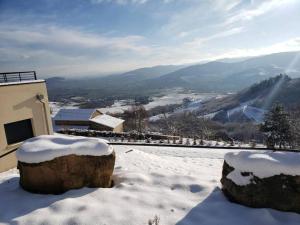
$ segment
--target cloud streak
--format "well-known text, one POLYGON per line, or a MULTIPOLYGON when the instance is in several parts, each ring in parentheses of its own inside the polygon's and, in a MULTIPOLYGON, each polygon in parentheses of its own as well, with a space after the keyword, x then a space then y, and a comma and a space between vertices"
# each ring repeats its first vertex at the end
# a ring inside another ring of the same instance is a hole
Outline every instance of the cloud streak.
POLYGON ((147 0, 91 0, 91 2, 95 4, 108 3, 114 3, 122 5, 128 4, 132 3, 130 4, 143 4, 147 2, 147 0))
MULTIPOLYGON (((89 0, 92 1, 90 2, 94 4, 109 3, 113 3, 121 5, 134 4, 144 4, 151 1, 152 0, 89 0)), ((169 3, 173 1, 176 1, 174 0, 161 0, 162 3, 169 3)))
POLYGON ((226 20, 225 24, 230 24, 243 21, 248 21, 253 19, 256 17, 261 16, 275 9, 294 2, 294 0, 270 0, 266 1, 265 0, 261 1, 252 1, 252 5, 251 3, 247 8, 243 9, 242 9, 237 13, 230 17, 226 20))
POLYGON ((149 54, 152 50, 150 47, 144 44, 144 37, 138 35, 120 36, 115 36, 111 37, 103 35, 81 31, 79 29, 75 29, 52 26, 40 25, 29 28, 17 25, 0 25, 0 53, 1 57, 0 62, 1 67, 6 70, 27 69, 34 68, 47 74, 52 72, 58 74, 67 73, 67 67, 72 74, 87 72, 88 73, 106 73, 125 70, 130 68, 130 66, 138 66, 130 62, 125 58, 143 57, 149 54), (112 66, 114 61, 116 65, 112 66), (48 69, 42 68, 47 66, 48 69))
POLYGON ((19 46, 45 45, 49 48, 55 46, 62 49, 69 48, 93 49, 97 49, 106 48, 112 50, 126 50, 138 52, 144 52, 148 50, 148 49, 140 43, 145 39, 141 36, 136 35, 132 35, 121 37, 107 37, 102 35, 89 33, 75 29, 65 28, 54 26, 41 25, 30 28, 26 28, 15 25, 10 25, 8 26, 0 26, 0 38, 1 42, 10 43, 14 43, 19 46))

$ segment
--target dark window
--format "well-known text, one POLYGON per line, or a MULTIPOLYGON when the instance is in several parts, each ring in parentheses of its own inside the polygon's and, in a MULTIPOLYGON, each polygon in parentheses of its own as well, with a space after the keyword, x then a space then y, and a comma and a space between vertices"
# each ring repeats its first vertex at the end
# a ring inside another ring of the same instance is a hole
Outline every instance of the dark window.
POLYGON ((26 120, 19 121, 11 123, 5 124, 4 125, 6 136, 7 142, 8 144, 12 144, 16 143, 21 142, 29 138, 33 137, 33 131, 31 121, 30 119, 26 119, 26 120))

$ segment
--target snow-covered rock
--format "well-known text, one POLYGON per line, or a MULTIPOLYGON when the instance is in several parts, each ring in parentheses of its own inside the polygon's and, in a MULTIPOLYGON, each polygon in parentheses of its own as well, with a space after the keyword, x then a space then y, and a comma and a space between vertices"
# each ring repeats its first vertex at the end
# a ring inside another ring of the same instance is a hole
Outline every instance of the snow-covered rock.
MULTIPOLYGON (((279 152, 263 151, 265 152, 257 151, 256 152, 250 151, 243 151, 239 152, 235 152, 227 153, 224 158, 227 163, 231 166, 237 170, 241 172, 252 172, 256 176, 260 178, 264 178, 282 174, 291 175, 293 176, 300 175, 300 153, 292 152, 279 152)), ((237 176, 229 176, 233 179, 237 176)))
POLYGON ((113 172, 115 160, 115 155, 111 146, 104 140, 96 138, 76 137, 61 135, 43 135, 28 140, 24 142, 17 152, 18 164, 18 168, 20 172, 20 184, 25 190, 36 193, 55 194, 62 193, 71 189, 76 189, 84 187, 110 187, 112 182, 111 177, 113 172))
POLYGON ((107 141, 102 139, 96 138, 85 137, 75 136, 53 135, 42 135, 27 140, 20 146, 16 153, 17 159, 22 162, 29 163, 38 163, 51 160, 58 157, 74 154, 75 155, 84 155, 97 156, 110 155, 113 151, 113 147, 109 145, 107 141))
POLYGON ((288 152, 256 152, 243 151, 235 153, 227 153, 224 158, 224 162, 221 182, 223 191, 229 200, 245 205, 253 207, 270 208, 286 211, 291 211, 300 213, 300 153, 288 152))

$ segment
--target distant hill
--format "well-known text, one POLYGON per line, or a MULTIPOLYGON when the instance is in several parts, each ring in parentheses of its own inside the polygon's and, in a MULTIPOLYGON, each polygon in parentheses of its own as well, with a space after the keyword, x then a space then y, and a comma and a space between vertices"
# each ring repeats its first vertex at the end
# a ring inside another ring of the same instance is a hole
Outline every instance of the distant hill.
POLYGON ((261 122, 264 115, 274 103, 280 103, 287 107, 300 104, 300 78, 291 79, 291 78, 285 75, 280 75, 253 85, 235 94, 219 99, 215 99, 205 102, 198 111, 199 115, 208 116, 213 119, 223 122, 237 122, 248 121, 261 122))
POLYGON ((145 95, 156 93, 156 90, 149 90, 142 85, 143 81, 155 78, 175 71, 184 67, 183 65, 161 65, 159 66, 142 68, 131 71, 125 73, 106 76, 96 77, 72 78, 54 77, 46 79, 49 96, 51 100, 56 101, 73 96, 83 96, 89 98, 132 98, 136 96, 145 95))
POLYGON ((105 82, 105 86, 114 90, 118 90, 122 91, 128 89, 130 92, 130 88, 131 90, 135 90, 142 86, 143 86, 144 82, 146 82, 149 80, 153 79, 158 78, 164 75, 178 70, 184 67, 186 67, 182 65, 163 65, 159 66, 151 67, 137 69, 135 70, 120 74, 114 75, 110 75, 105 77, 92 79, 96 82, 94 83, 97 84, 105 82))
POLYGON ((237 91, 257 82, 264 80, 277 74, 285 73, 292 77, 300 77, 300 52, 288 52, 286 53, 279 53, 247 59, 243 61, 239 62, 226 63, 217 61, 211 62, 205 64, 189 66, 157 78, 148 81, 148 86, 161 88, 165 87, 169 88, 176 87, 181 87, 193 89, 201 91, 237 91))
POLYGON ((48 79, 47 82, 50 98, 56 98, 63 93, 66 95, 77 95, 92 98, 131 98, 137 96, 147 96, 156 94, 167 89, 178 88, 178 87, 199 92, 234 92, 239 91, 251 85, 269 78, 277 74, 288 74, 291 78, 300 77, 300 52, 286 52, 262 56, 235 60, 214 61, 207 63, 188 66, 176 66, 172 65, 160 66, 139 69, 120 74, 102 77, 90 78, 67 79, 54 82, 48 79))
POLYGON ((184 65, 159 65, 161 66, 156 66, 152 67, 142 68, 134 70, 124 73, 116 75, 109 76, 110 78, 117 79, 125 79, 138 80, 142 80, 156 78, 161 76, 175 71, 185 67, 184 65))

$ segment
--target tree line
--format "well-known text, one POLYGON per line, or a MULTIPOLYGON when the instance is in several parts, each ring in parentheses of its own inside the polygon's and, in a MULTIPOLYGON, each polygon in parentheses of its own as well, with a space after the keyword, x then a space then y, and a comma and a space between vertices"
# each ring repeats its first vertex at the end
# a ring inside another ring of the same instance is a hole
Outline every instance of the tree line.
POLYGON ((300 107, 295 107, 287 111, 281 104, 275 104, 265 116, 265 121, 261 124, 255 124, 250 122, 244 123, 227 123, 223 124, 209 119, 209 118, 200 117, 191 112, 176 113, 169 115, 160 106, 161 118, 160 120, 150 122, 148 121, 149 113, 142 105, 132 105, 131 108, 125 111, 122 116, 126 120, 125 128, 127 131, 148 132, 156 132, 167 135, 181 136, 200 139, 213 140, 252 142, 265 143, 269 149, 273 149, 278 148, 282 149, 287 148, 296 148, 300 146, 300 107))

